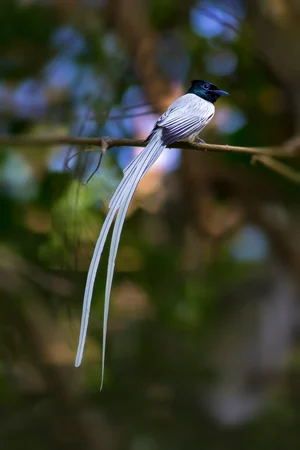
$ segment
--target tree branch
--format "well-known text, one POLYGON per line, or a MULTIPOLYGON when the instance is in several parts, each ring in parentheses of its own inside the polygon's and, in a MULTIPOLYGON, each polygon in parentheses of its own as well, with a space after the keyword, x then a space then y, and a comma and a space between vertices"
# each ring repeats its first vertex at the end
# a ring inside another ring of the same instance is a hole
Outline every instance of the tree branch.
POLYGON ((288 179, 294 183, 299 184, 300 184, 300 173, 289 167, 281 162, 277 161, 274 159, 268 156, 262 155, 254 155, 253 158, 253 162, 259 162, 280 175, 288 179))
MULTIPOLYGON (((123 138, 103 137, 96 138, 63 136, 54 136, 34 137, 22 136, 18 137, 8 136, 0 136, 0 147, 35 147, 50 146, 69 145, 76 146, 99 147, 99 150, 103 152, 113 147, 144 147, 148 144, 143 140, 123 138)), ((289 145, 289 147, 284 146, 272 147, 245 147, 225 145, 201 143, 190 143, 186 141, 180 141, 172 144, 169 148, 177 148, 189 150, 216 152, 234 153, 254 155, 262 155, 281 158, 291 158, 300 157, 300 146, 297 140, 294 146, 289 145)), ((93 148, 89 148, 88 151, 96 151, 93 148)))

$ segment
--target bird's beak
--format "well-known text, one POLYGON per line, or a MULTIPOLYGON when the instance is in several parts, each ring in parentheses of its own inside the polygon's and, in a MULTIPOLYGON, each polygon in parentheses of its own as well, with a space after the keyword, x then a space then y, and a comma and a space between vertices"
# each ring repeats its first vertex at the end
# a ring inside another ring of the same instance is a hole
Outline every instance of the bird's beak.
POLYGON ((223 90, 214 90, 215 91, 212 91, 220 96, 224 96, 229 95, 229 93, 223 90))

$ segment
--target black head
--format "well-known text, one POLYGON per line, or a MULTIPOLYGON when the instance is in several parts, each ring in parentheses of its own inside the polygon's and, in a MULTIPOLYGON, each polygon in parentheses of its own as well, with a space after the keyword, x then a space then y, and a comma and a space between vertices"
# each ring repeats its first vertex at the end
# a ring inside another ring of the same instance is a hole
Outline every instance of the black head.
POLYGON ((212 103, 215 103, 216 101, 220 96, 229 95, 227 92, 222 90, 218 89, 218 87, 211 83, 205 80, 193 80, 190 88, 187 93, 192 93, 212 103))

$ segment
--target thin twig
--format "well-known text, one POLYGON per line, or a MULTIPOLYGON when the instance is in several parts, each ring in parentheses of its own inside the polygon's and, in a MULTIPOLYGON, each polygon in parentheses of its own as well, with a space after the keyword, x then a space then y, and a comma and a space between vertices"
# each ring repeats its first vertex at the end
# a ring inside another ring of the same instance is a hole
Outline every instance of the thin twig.
POLYGON ((284 177, 297 184, 300 184, 300 173, 296 171, 290 167, 268 156, 262 155, 254 155, 252 161, 255 162, 259 162, 273 171, 284 177))
POLYGON ((138 104, 126 106, 118 106, 118 109, 125 111, 129 110, 136 109, 144 107, 151 107, 151 104, 147 102, 143 102, 138 104))
MULTIPOLYGON (((225 20, 224 20, 212 11, 207 9, 201 5, 196 8, 196 9, 203 14, 208 17, 214 20, 219 23, 225 27, 230 29, 235 32, 238 33, 239 31, 238 27, 231 23, 225 20)), ((238 19, 228 12, 228 15, 231 15, 237 22, 238 20, 238 19)), ((225 11, 223 10, 223 12, 227 12, 225 11)))
POLYGON ((147 110, 149 111, 138 112, 130 114, 122 114, 113 116, 109 116, 107 119, 108 121, 115 120, 121 120, 133 118, 150 115, 156 113, 152 110, 147 110))
POLYGON ((69 164, 70 164, 71 160, 75 159, 74 158, 79 156, 80 154, 80 152, 77 152, 71 156, 67 158, 66 165, 66 167, 70 172, 72 169, 69 164))
POLYGON ((101 165, 103 155, 103 151, 102 153, 101 151, 99 157, 98 162, 94 170, 88 178, 84 183, 84 184, 88 184, 89 182, 99 169, 101 165))
POLYGON ((88 183, 95 174, 99 169, 100 168, 103 156, 106 151, 108 147, 108 146, 105 140, 103 140, 103 142, 100 153, 98 162, 96 167, 92 173, 88 178, 84 184, 88 184, 88 183))

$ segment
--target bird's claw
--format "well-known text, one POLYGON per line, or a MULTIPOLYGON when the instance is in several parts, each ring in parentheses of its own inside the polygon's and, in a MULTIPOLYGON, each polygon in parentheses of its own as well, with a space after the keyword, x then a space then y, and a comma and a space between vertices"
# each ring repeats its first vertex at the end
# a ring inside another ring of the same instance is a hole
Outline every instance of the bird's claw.
POLYGON ((194 141, 196 144, 205 144, 205 142, 202 138, 198 137, 196 137, 194 141))

